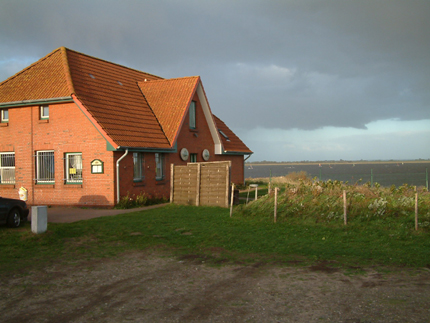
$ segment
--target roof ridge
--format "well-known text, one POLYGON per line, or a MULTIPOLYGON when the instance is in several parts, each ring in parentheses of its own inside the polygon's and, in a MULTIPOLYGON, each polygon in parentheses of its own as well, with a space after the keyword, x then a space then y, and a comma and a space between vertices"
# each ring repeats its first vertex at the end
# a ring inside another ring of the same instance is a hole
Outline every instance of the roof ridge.
POLYGON ((61 47, 64 48, 68 51, 76 53, 76 54, 84 56, 101 61, 108 64, 113 65, 131 70, 141 73, 147 74, 147 75, 155 77, 160 79, 164 79, 162 77, 146 72, 132 68, 128 67, 124 65, 119 64, 105 60, 100 58, 83 53, 65 47, 61 47))
POLYGON ((151 82, 164 82, 177 80, 188 79, 192 79, 196 78, 198 79, 201 77, 198 75, 194 76, 191 76, 181 77, 165 79, 163 78, 155 80, 142 81, 138 81, 138 83, 151 82))
POLYGON ((29 70, 40 63, 41 62, 47 59, 51 56, 63 48, 61 47, 54 50, 38 60, 22 70, 11 76, 5 80, 1 82, 0 83, 0 87, 13 79, 14 79, 23 73, 29 70))
POLYGON ((65 47, 60 47, 63 60, 63 64, 66 80, 68 86, 71 94, 74 93, 76 93, 74 87, 73 82, 71 77, 70 68, 68 61, 68 58, 67 53, 68 49, 65 47))

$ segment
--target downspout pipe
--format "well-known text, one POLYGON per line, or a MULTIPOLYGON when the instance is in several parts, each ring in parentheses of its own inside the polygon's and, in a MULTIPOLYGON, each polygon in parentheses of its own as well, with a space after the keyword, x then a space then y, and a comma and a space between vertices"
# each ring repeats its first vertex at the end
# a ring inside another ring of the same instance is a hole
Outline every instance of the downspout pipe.
MULTIPOLYGON (((127 156, 128 152, 128 147, 125 151, 125 153, 117 160, 116 165, 116 169, 117 193, 117 205, 120 201, 120 182, 119 167, 120 161, 127 156)), ((120 148, 119 146, 118 148, 120 148)))
MULTIPOLYGON (((247 160, 251 157, 252 153, 251 154, 247 154, 249 155, 245 158, 244 157, 243 166, 243 173, 245 176, 245 164, 247 160)), ((243 184, 245 184, 245 178, 243 178, 243 184)))

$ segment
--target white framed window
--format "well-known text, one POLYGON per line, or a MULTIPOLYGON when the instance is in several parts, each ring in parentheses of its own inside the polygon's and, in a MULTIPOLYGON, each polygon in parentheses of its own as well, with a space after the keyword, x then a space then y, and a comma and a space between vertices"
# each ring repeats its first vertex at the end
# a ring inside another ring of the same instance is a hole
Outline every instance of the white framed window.
POLYGON ((82 171, 82 153, 66 153, 65 156, 65 182, 68 184, 81 184, 83 180, 82 171))
POLYGON ((100 160, 98 159, 96 159, 91 162, 91 173, 94 174, 103 174, 104 172, 104 163, 100 160))
POLYGON ((144 162, 144 158, 143 153, 138 152, 134 152, 136 153, 133 153, 133 167, 134 165, 133 172, 133 180, 137 182, 138 181, 142 181, 144 178, 144 166, 143 168, 144 162))
POLYGON ((1 153, 0 154, 0 184, 15 184, 15 152, 3 152, 1 153))
POLYGON ((9 120, 9 113, 8 109, 1 109, 1 122, 8 122, 9 120))
POLYGON ((190 154, 190 162, 192 163, 196 163, 197 161, 197 154, 190 154))
POLYGON ((49 105, 42 105, 44 106, 40 106, 40 119, 43 120, 49 119, 49 105))
POLYGON ((192 101, 189 108, 189 125, 190 129, 196 129, 196 102, 194 101, 192 101))
POLYGON ((165 175, 164 172, 164 154, 159 153, 155 153, 156 171, 156 180, 163 180, 165 175))
POLYGON ((54 155, 54 151, 44 151, 36 151, 36 163, 35 161, 36 168, 36 183, 41 184, 53 184, 55 181, 55 170, 54 155))

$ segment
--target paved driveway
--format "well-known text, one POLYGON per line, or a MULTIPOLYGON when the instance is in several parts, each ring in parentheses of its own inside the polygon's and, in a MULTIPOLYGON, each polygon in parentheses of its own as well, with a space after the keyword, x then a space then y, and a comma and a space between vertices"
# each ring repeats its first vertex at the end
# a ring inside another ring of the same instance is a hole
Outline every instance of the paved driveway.
MULTIPOLYGON (((48 222, 55 223, 69 223, 104 216, 109 216, 140 211, 156 208, 162 207, 167 204, 159 204, 145 207, 128 209, 95 209, 89 208, 67 207, 55 207, 55 206, 48 208, 47 212, 48 214, 48 222)), ((31 221, 31 210, 29 215, 28 220, 31 221)))

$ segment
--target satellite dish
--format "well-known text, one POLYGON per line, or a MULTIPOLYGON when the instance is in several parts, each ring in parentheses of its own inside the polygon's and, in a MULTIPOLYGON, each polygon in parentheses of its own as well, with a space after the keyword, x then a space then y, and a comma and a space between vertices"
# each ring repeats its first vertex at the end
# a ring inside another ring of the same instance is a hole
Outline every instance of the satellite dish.
POLYGON ((204 149, 202 153, 202 156, 205 161, 208 161, 210 157, 210 154, 208 149, 204 149))
POLYGON ((182 148, 180 152, 181 159, 184 161, 188 160, 189 154, 188 150, 186 148, 182 148))

